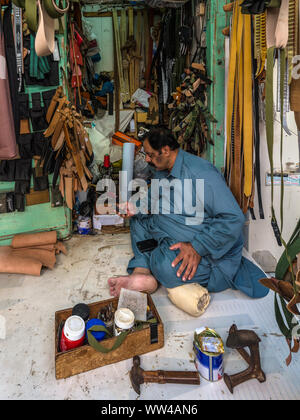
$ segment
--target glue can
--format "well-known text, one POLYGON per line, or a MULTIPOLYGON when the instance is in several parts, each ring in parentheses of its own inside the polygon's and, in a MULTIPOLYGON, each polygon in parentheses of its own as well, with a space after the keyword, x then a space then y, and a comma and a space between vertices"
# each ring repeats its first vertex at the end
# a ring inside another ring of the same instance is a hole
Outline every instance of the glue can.
POLYGON ((120 334, 125 331, 129 331, 133 328, 135 319, 134 313, 129 309, 127 308, 120 308, 115 312, 114 321, 114 335, 116 336, 120 334))
POLYGON ((214 382, 223 379, 223 352, 211 352, 203 351, 199 345, 197 338, 197 336, 211 337, 215 337, 221 340, 221 338, 218 333, 214 330, 209 328, 203 328, 195 331, 195 338, 193 343, 193 347, 195 355, 195 365, 201 376, 205 379, 209 381, 214 382))

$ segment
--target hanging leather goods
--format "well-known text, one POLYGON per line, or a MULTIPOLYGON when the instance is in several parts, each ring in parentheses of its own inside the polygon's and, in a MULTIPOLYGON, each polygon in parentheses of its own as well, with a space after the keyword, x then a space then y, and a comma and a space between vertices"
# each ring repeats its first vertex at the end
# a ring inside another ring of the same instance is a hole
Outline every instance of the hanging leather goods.
POLYGON ((297 6, 298 0, 289 0, 288 11, 288 36, 287 49, 288 71, 288 84, 290 85, 292 78, 292 70, 293 66, 292 62, 293 58, 297 51, 298 35, 298 29, 297 25, 298 19, 297 6))
POLYGON ((7 58, 5 53, 5 49, 3 27, 2 19, 0 19, 0 49, 1 67, 0 90, 0 101, 2 108, 0 115, 1 136, 0 137, 0 160, 11 159, 15 158, 18 152, 17 148, 16 139, 15 127, 12 108, 12 104, 9 85, 9 81, 7 71, 7 58))
POLYGON ((226 165, 228 172, 228 177, 230 177, 231 151, 231 140, 230 142, 232 131, 233 105, 234 97, 234 91, 236 71, 237 49, 236 41, 237 33, 238 11, 238 2, 235 2, 233 7, 234 7, 232 19, 232 27, 230 41, 230 49, 229 66, 228 73, 227 96, 227 102, 226 121, 227 139, 228 139, 226 147, 226 165))
POLYGON ((255 77, 259 77, 263 70, 265 66, 266 57, 267 53, 266 32, 266 12, 254 16, 254 53, 257 60, 257 69, 255 77))
MULTIPOLYGON (((79 66, 79 65, 83 65, 83 62, 79 47, 78 46, 77 42, 74 43, 74 25, 72 22, 70 25, 71 40, 70 57, 71 65, 73 69, 72 80, 71 86, 74 88, 75 92, 76 92, 76 88, 78 88, 78 96, 80 105, 82 105, 81 95, 80 90, 80 88, 82 84, 81 70, 79 66)), ((76 93, 75 94, 75 99, 76 97, 76 93)))
POLYGON ((237 0, 233 7, 232 27, 230 41, 230 52, 227 93, 226 128, 227 133, 226 158, 226 175, 227 181, 232 192, 244 213, 246 212, 250 204, 252 205, 254 191, 253 184, 253 114, 252 93, 253 89, 252 78, 253 71, 252 66, 251 23, 251 16, 242 14, 240 6, 241 2, 237 0))
POLYGON ((37 0, 38 9, 39 21, 38 27, 35 39, 35 49, 37 56, 46 56, 50 55, 54 52, 55 46, 55 20, 50 17, 45 9, 44 2, 41 0, 37 0))
POLYGON ((45 130, 44 135, 45 137, 49 137, 53 134, 57 127, 61 118, 61 111, 66 108, 69 104, 70 103, 65 96, 62 97, 57 99, 58 104, 55 112, 49 124, 49 127, 45 130))
POLYGON ((63 94, 63 90, 62 86, 59 86, 56 91, 53 97, 47 110, 46 116, 46 120, 49 124, 51 120, 57 105, 58 105, 59 101, 63 94))
POLYGON ((92 156, 93 151, 91 143, 88 134, 78 119, 75 118, 73 124, 74 122, 74 130, 76 129, 77 134, 81 145, 82 150, 87 150, 88 153, 87 153, 89 157, 92 156))
POLYGON ((282 245, 280 232, 275 215, 273 204, 274 196, 274 182, 273 175, 274 177, 273 155, 274 133, 273 105, 273 71, 275 52, 275 46, 269 48, 267 54, 267 61, 266 84, 266 131, 268 151, 269 159, 270 163, 271 183, 271 212, 272 214, 271 223, 278 246, 282 245))
POLYGON ((251 45, 251 17, 247 15, 244 15, 244 85, 244 92, 243 94, 244 98, 243 121, 243 127, 244 161, 244 193, 246 197, 250 197, 252 190, 253 166, 253 120, 252 116, 253 112, 252 94, 253 90, 252 81, 252 68, 251 45))
POLYGON ((60 0, 59 3, 59 7, 57 4, 56 0, 43 0, 45 4, 45 8, 47 12, 53 19, 57 19, 62 17, 62 16, 68 12, 70 3, 69 0, 65 0, 65 2, 64 2, 60 0), (62 5, 65 4, 65 7, 62 5))

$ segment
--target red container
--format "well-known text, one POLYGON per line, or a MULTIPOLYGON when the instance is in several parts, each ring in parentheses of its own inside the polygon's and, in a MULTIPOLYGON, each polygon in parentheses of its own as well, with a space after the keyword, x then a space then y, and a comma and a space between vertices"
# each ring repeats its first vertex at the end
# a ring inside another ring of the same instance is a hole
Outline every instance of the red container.
POLYGON ((83 344, 85 337, 85 324, 82 318, 78 316, 74 315, 66 320, 64 327, 62 331, 60 343, 60 351, 66 351, 80 346, 83 344))
POLYGON ((104 154, 104 165, 102 165, 106 168, 109 168, 110 166, 110 155, 106 154, 105 156, 104 154))

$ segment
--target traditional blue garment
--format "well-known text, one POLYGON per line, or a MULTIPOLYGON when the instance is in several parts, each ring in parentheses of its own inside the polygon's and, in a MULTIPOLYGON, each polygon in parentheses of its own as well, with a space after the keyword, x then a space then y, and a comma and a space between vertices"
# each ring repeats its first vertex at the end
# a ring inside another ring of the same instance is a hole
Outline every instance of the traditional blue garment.
MULTIPOLYGON (((169 197, 170 215, 166 210, 165 196, 160 190, 155 202, 159 208, 158 214, 138 214, 131 218, 131 236, 134 255, 128 266, 128 274, 136 267, 148 268, 159 282, 168 289, 187 283, 198 283, 207 288, 209 292, 219 292, 229 288, 241 290, 249 296, 256 298, 266 296, 269 290, 260 284, 258 280, 265 277, 265 273, 249 260, 242 256, 243 242, 242 230, 245 222, 245 217, 220 172, 208 161, 179 149, 175 163, 170 173, 166 171, 156 171, 154 178, 160 181, 164 179, 182 185, 183 195, 178 195, 175 188, 171 188, 169 197), (201 257, 194 279, 183 282, 181 278, 177 277, 177 273, 182 261, 174 268, 171 264, 181 250, 170 250, 169 247, 178 242, 190 242, 201 257), (204 180, 204 204, 203 221, 198 222, 196 208, 192 214, 190 207, 186 210, 184 203, 188 198, 195 207, 199 192, 196 188, 196 179, 204 180), (158 240, 158 247, 151 252, 141 253, 136 246, 136 242, 152 238, 158 240), (188 179, 192 179, 191 184, 183 183, 188 179)), ((153 182, 149 191, 149 198, 153 193, 153 182)), ((152 212, 154 207, 152 201, 152 212)))

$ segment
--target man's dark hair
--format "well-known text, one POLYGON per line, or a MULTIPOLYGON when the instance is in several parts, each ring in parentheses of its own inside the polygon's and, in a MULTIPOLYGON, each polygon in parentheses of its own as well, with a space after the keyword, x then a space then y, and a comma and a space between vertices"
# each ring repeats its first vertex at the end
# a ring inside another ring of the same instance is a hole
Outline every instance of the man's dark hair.
POLYGON ((177 141, 174 136, 170 130, 164 127, 154 127, 156 128, 152 128, 144 137, 144 140, 148 139, 150 146, 155 150, 159 151, 165 146, 169 146, 171 150, 174 150, 180 147, 177 141))

